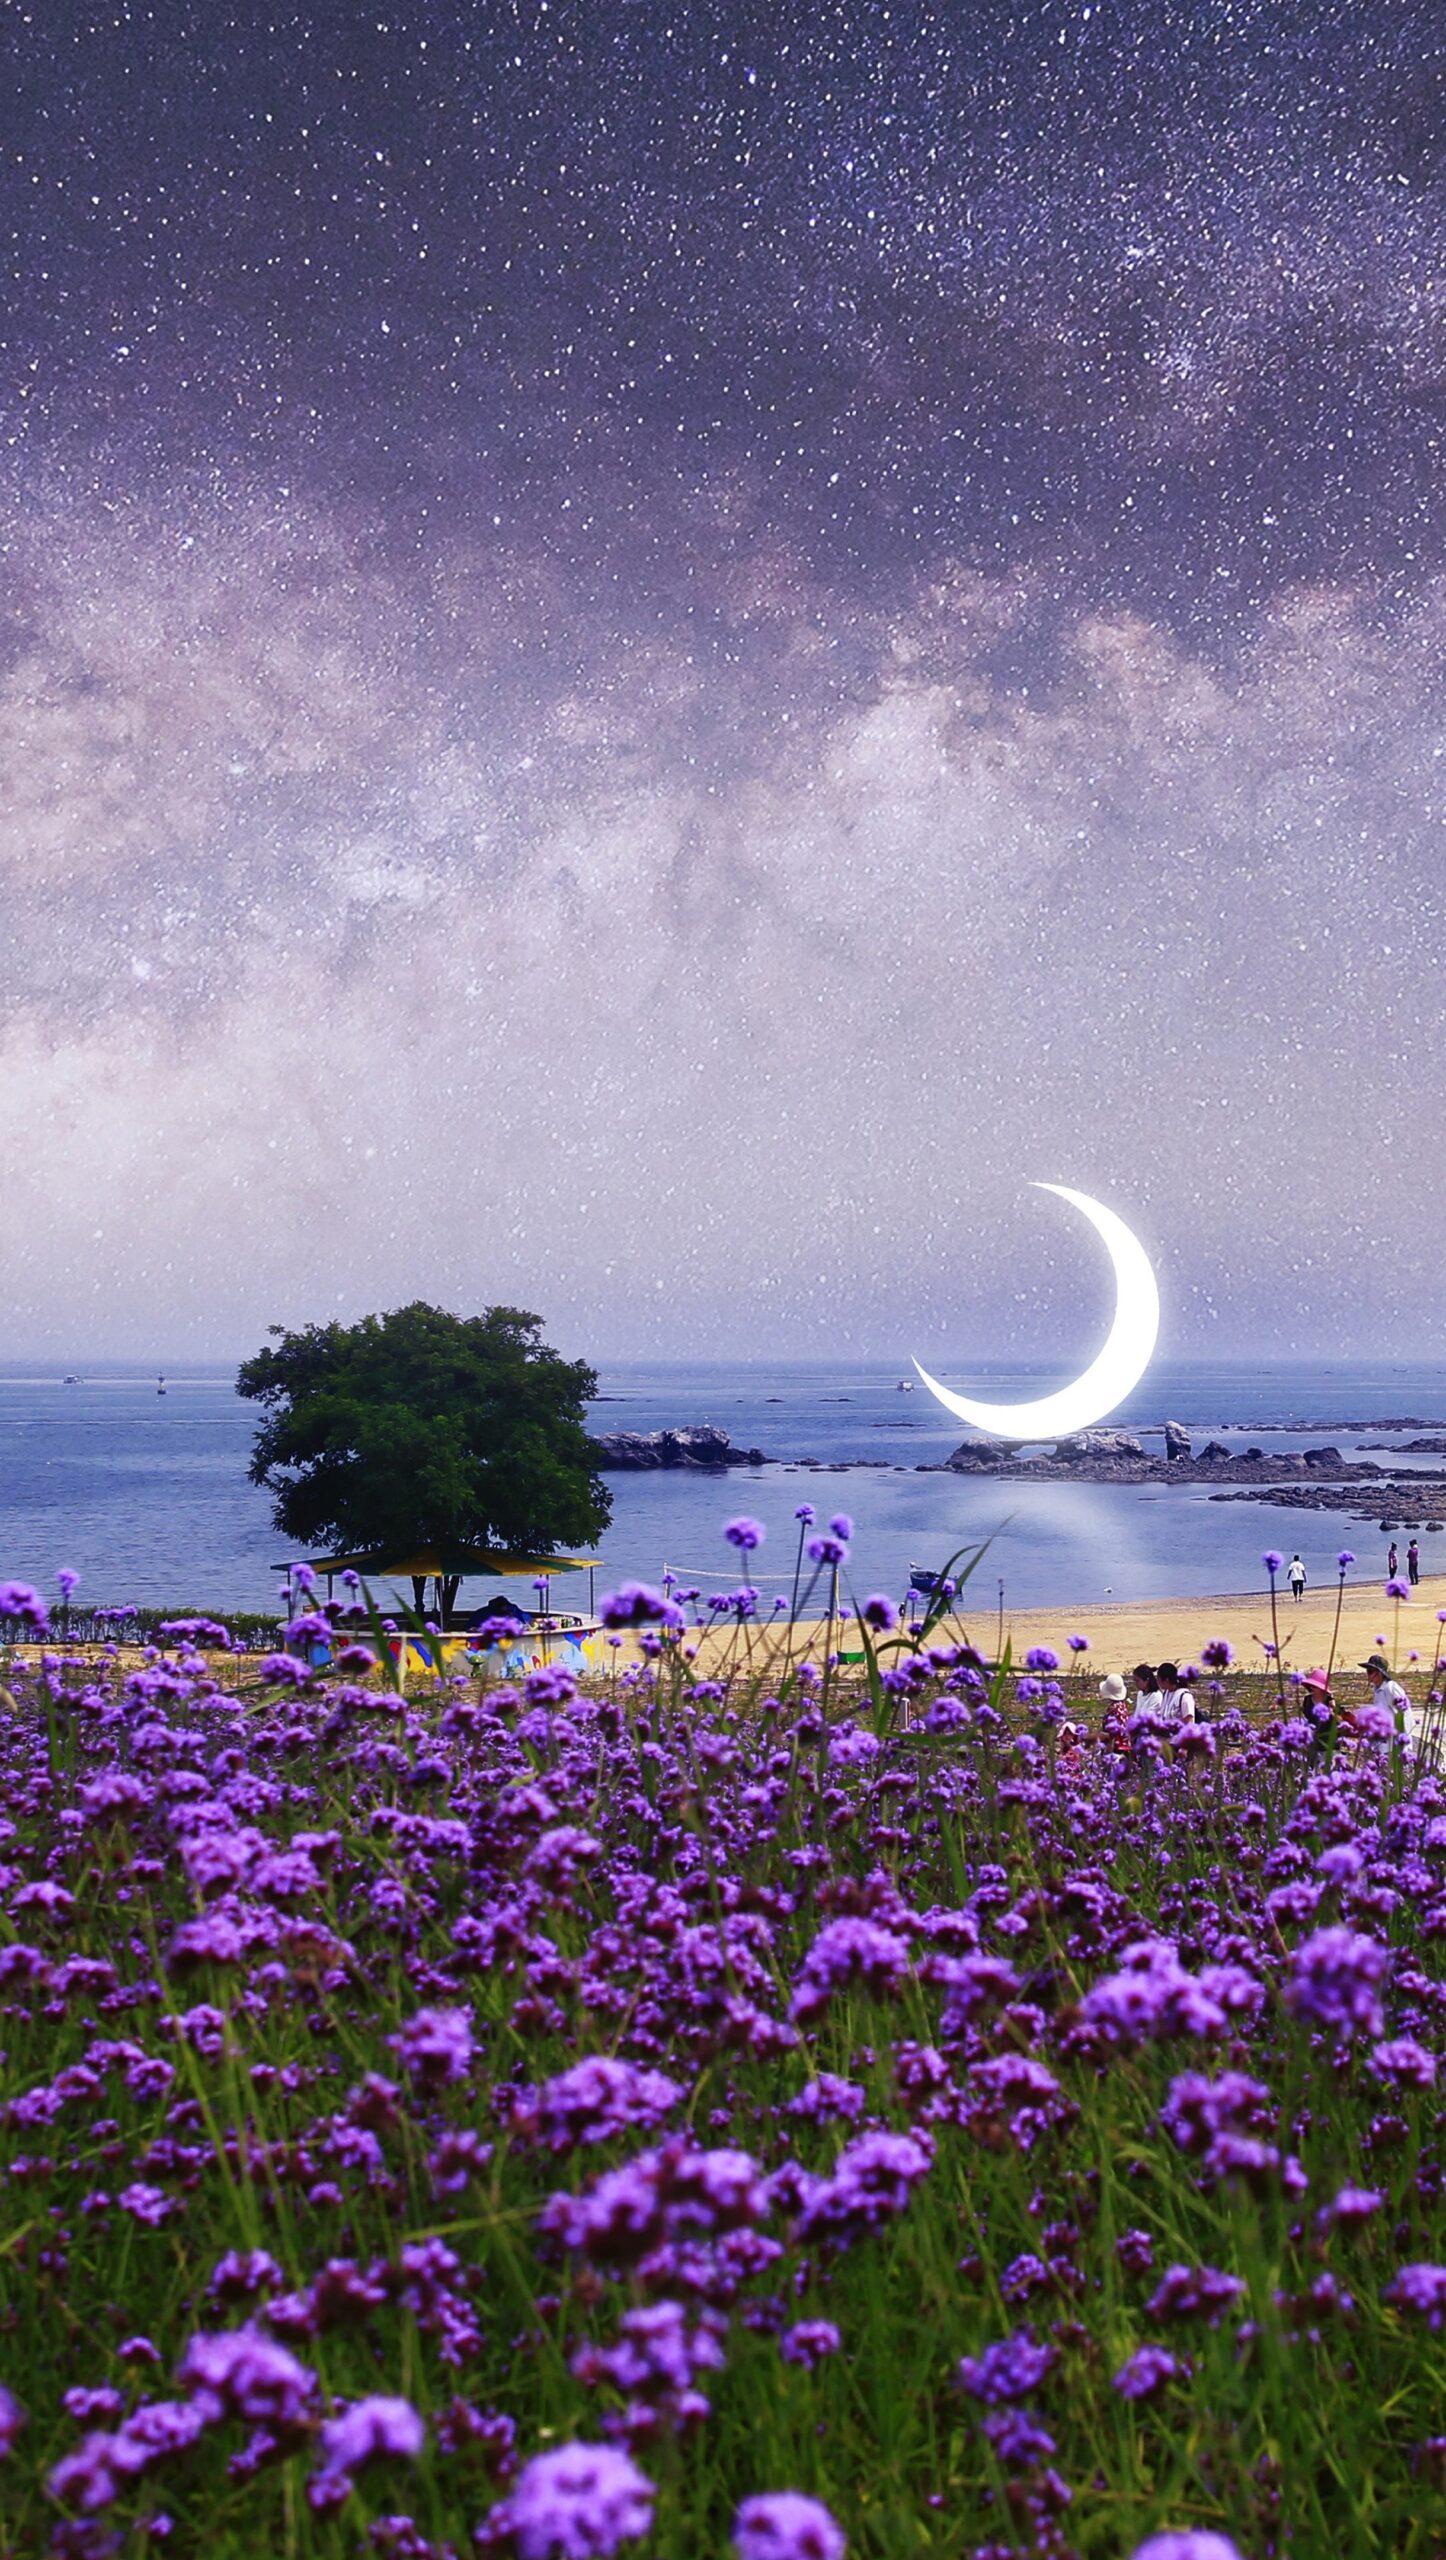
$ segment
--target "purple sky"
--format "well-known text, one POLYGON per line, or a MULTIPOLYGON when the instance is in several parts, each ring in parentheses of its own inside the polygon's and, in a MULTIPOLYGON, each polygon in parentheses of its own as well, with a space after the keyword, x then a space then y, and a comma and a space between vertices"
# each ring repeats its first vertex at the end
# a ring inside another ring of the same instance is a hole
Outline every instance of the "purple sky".
POLYGON ((1106 1309, 1098 1246, 1030 1177, 1098 1192, 1158 1255, 1168 1352, 1439 1354, 1446 754, 1444 30, 1439 8, 1116 1, 1027 7, 564 0, 248 6, 17 1, 5 14, 0 169, 0 759, 6 1127, 0 1338, 13 1355, 245 1351, 266 1326, 428 1297, 533 1306, 569 1351, 1084 1356, 1106 1309))

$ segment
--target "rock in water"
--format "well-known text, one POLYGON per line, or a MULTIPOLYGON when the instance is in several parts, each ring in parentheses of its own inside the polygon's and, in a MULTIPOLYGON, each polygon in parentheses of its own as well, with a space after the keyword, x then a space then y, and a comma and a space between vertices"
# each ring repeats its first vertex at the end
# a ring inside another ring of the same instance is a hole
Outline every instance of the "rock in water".
POLYGON ((957 1472, 985 1472, 994 1470, 1007 1463, 1016 1453, 1014 1445, 987 1440, 961 1443, 944 1462, 945 1468, 957 1472))
POLYGON ((694 1468, 724 1468, 737 1465, 768 1463, 760 1449, 736 1447, 726 1432, 710 1425, 695 1425, 644 1434, 628 1432, 595 1436, 592 1444, 599 1468, 610 1471, 694 1468))
POLYGON ((1166 1459, 1172 1461, 1189 1458, 1193 1452, 1191 1440, 1184 1427, 1176 1422, 1167 1419, 1164 1426, 1166 1459))
POLYGON ((1055 1455, 1067 1461, 1102 1458, 1142 1458, 1145 1453, 1138 1438, 1123 1432, 1100 1430, 1087 1430, 1060 1441, 1056 1447, 1055 1455))
POLYGON ((1206 1443, 1200 1454, 1200 1463, 1229 1460, 1231 1453, 1225 1445, 1213 1440, 1206 1443))
POLYGON ((1341 1449, 1334 1445, 1325 1445, 1308 1449, 1302 1453, 1306 1468, 1339 1470, 1345 1463, 1341 1449))

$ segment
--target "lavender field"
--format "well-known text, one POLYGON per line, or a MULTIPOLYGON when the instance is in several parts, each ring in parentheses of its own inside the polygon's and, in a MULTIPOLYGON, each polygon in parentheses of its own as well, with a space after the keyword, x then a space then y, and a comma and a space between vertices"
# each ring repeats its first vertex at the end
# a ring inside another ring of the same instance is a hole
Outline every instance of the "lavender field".
POLYGON ((802 1662, 767 1688, 746 1670, 698 1682, 663 1597, 633 1587, 612 1608, 643 1654, 587 1690, 553 1670, 515 1690, 473 1675, 406 1699, 379 1685, 364 1641, 320 1674, 279 1656, 223 1686, 210 1628, 180 1628, 143 1662, 14 1651, 0 1732, 0 2552, 463 2555, 880 2560, 1432 2554, 1446 2550, 1446 2235, 1437 2057, 1446 1992, 1446 1783, 1371 1711, 1327 1730, 1230 1706, 1187 1737, 1077 1738, 1048 1664, 992 1676, 954 1645, 894 1635, 884 1606, 863 1666, 802 1662))

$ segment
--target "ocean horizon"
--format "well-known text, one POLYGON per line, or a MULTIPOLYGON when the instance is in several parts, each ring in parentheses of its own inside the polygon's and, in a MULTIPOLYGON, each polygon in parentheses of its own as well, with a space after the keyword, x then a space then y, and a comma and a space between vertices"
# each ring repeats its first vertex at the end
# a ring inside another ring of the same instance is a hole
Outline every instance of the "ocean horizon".
MULTIPOLYGON (((721 1535, 725 1521, 743 1511, 763 1521, 766 1536, 749 1569, 766 1609, 792 1589, 799 1505, 852 1520, 851 1587, 901 1592, 914 1564, 937 1570, 959 1547, 990 1541, 975 1586, 992 1609, 1001 1577, 1011 1606, 1076 1606, 1255 1588, 1266 1547, 1300 1548, 1315 1583, 1334 1578, 1338 1549, 1355 1549, 1361 1578, 1383 1571, 1386 1542, 1372 1522, 1253 1503, 1212 1503, 1208 1488, 999 1482, 935 1472, 965 1434, 920 1386, 901 1392, 903 1372, 882 1362, 600 1363, 595 1430, 643 1432, 709 1421, 771 1462, 716 1472, 610 1473, 614 1518, 599 1547, 597 1586, 674 1571, 686 1583, 724 1590, 737 1578, 737 1557, 721 1535)), ((121 1361, 76 1362, 74 1385, 51 1363, 11 1361, 0 1372, 0 1572, 52 1588, 57 1567, 74 1568, 87 1604, 268 1610, 295 1550, 270 1527, 270 1498, 246 1480, 257 1409, 236 1396, 230 1367, 178 1360, 161 1370, 121 1361)), ((1446 1363, 1158 1363, 1110 1423, 1146 1435, 1169 1419, 1238 1448, 1253 1438, 1282 1453, 1330 1433, 1348 1456, 1390 1421, 1446 1422, 1446 1363)), ((945 1372, 1002 1398, 1038 1391, 1053 1375, 1043 1364, 974 1362, 945 1372)), ((1425 1567, 1446 1566, 1446 1535, 1422 1534, 1425 1567)))

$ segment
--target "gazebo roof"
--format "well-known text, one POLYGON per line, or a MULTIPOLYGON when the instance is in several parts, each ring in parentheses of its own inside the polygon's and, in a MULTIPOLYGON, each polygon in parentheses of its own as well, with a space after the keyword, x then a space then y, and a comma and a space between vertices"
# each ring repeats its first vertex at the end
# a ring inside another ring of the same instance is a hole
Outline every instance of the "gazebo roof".
MULTIPOLYGON (((359 1574, 391 1578, 457 1578, 552 1574, 581 1570, 597 1563, 600 1559, 573 1555, 532 1555, 453 1544, 440 1547, 426 1547, 398 1556, 384 1546, 369 1550, 308 1559, 309 1569, 315 1574, 332 1576, 350 1570, 359 1574)), ((279 1572, 291 1572, 290 1563, 274 1567, 279 1572)))

